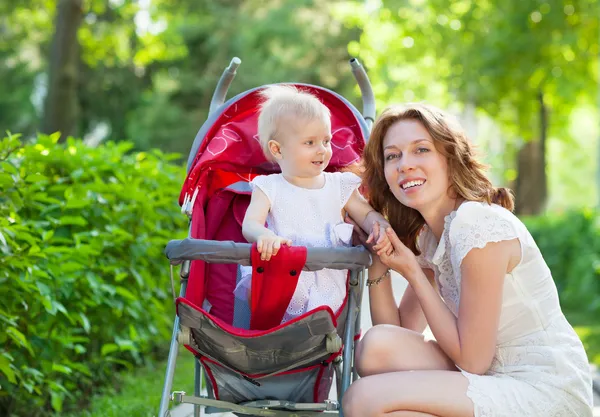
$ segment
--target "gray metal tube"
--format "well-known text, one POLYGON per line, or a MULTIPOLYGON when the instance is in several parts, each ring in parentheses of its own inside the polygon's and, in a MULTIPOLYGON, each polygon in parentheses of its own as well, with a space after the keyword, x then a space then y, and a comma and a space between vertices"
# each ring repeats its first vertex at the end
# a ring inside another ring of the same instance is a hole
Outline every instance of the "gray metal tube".
POLYGON ((209 115, 211 114, 222 105, 225 101, 226 96, 231 83, 235 77, 237 68, 241 65, 241 61, 238 57, 234 57, 231 61, 229 65, 224 71, 219 80, 212 97, 209 109, 209 115))
MULTIPOLYGON (((179 344, 177 338, 179 330, 179 316, 176 316, 174 321, 173 330, 166 371, 164 384, 160 403, 160 407, 158 415, 160 417, 167 417, 169 409, 170 397, 178 352, 179 348, 179 344)), ((183 297, 187 286, 187 281, 183 281, 180 290, 180 296, 183 297)))
POLYGON ((369 132, 376 117, 376 107, 374 94, 367 74, 364 68, 356 58, 352 58, 349 62, 354 76, 359 86, 361 92, 363 104, 363 116, 367 124, 369 132))
MULTIPOLYGON (((173 266, 187 260, 200 260, 213 263, 250 265, 250 250, 253 246, 248 243, 238 243, 230 241, 208 240, 187 238, 182 240, 173 240, 168 243, 165 249, 165 254, 173 266)), ((325 268, 334 269, 361 269, 371 265, 371 254, 363 246, 355 246, 350 248, 341 247, 337 248, 308 248, 304 270, 311 271, 317 271, 325 268)))
MULTIPOLYGON (((194 361, 195 363, 195 367, 194 390, 194 394, 196 397, 200 397, 201 391, 203 372, 201 368, 200 360, 196 357, 194 361)), ((194 417, 201 417, 201 405, 195 404, 194 407, 194 417)))
MULTIPOLYGON (((231 241, 216 241, 187 238, 182 240, 173 240, 168 243, 164 251, 171 264, 178 264, 186 260, 201 260, 213 263, 234 263, 242 265, 250 265, 250 259, 251 243, 238 243, 231 241)), ((326 268, 333 269, 347 269, 352 270, 367 267, 371 264, 371 255, 363 246, 358 247, 314 248, 307 248, 307 259, 304 270, 314 271, 326 268)))
MULTIPOLYGON (((357 300, 358 296, 357 291, 361 291, 358 285, 350 285, 350 289, 347 321, 346 323, 344 337, 344 344, 342 368, 342 378, 341 391, 337 393, 340 403, 340 417, 343 417, 343 410, 341 407, 341 402, 346 391, 350 385, 352 374, 352 366, 354 351, 352 348, 354 341, 355 322, 357 317, 357 300)), ((352 271, 351 274, 350 282, 356 282, 358 278, 358 271, 352 271)))

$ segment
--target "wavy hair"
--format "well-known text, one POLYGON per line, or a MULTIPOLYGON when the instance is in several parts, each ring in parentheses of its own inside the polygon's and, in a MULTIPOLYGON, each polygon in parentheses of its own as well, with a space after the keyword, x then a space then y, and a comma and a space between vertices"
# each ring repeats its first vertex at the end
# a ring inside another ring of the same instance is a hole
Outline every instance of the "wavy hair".
POLYGON ((421 123, 429 133, 436 149, 446 158, 451 185, 449 190, 454 193, 453 197, 462 198, 467 201, 474 201, 498 204, 513 212, 514 206, 514 198, 510 189, 494 187, 486 175, 487 166, 476 159, 474 148, 468 139, 464 130, 454 118, 440 109, 430 105, 417 103, 387 107, 374 124, 370 137, 363 154, 363 181, 369 201, 374 208, 388 218, 391 225, 405 245, 418 255, 420 251, 417 245, 417 237, 425 224, 425 220, 418 211, 400 203, 393 194, 386 181, 384 171, 383 142, 389 128, 396 123, 403 120, 414 120, 421 123))

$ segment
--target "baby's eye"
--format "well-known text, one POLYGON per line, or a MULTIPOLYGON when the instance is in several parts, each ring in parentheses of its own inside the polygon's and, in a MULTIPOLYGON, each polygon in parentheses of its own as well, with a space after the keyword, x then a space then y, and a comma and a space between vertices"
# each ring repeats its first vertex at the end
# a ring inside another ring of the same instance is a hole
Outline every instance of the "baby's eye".
POLYGON ((325 139, 323 142, 323 144, 326 146, 327 145, 332 141, 329 139, 325 139))
POLYGON ((313 141, 311 140, 307 141, 304 143, 307 145, 312 145, 313 143, 313 141))

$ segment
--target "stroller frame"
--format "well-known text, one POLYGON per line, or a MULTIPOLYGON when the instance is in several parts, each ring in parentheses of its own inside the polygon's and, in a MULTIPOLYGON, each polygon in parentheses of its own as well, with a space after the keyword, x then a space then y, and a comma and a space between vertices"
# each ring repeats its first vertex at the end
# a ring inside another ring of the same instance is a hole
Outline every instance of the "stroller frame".
MULTIPOLYGON (((371 262, 370 254, 362 247, 350 248, 308 248, 305 269, 314 270, 325 268, 349 270, 347 317, 345 324, 342 344, 346 347, 333 363, 336 377, 337 401, 326 400, 322 403, 297 403, 289 401, 269 400, 257 400, 239 404, 215 399, 209 389, 207 395, 200 394, 206 376, 199 359, 195 359, 194 386, 194 395, 190 396, 181 391, 171 392, 176 363, 180 345, 189 344, 191 339, 190 330, 180 324, 179 314, 175 317, 158 417, 167 417, 171 415, 169 408, 170 402, 194 404, 194 417, 199 417, 205 413, 232 412, 238 415, 270 416, 277 417, 305 417, 321 415, 330 416, 343 416, 341 405, 343 396, 353 380, 358 378, 356 369, 353 365, 354 351, 357 341, 356 335, 360 330, 360 312, 365 278, 364 272, 371 262), (332 266, 331 258, 336 259, 332 266)), ((246 243, 236 243, 229 241, 213 241, 187 238, 181 241, 172 241, 166 246, 165 253, 170 260, 173 297, 176 298, 173 266, 180 264, 180 297, 185 297, 186 293, 191 260, 200 260, 210 263, 235 263, 250 266, 251 245, 246 243)), ((360 89, 363 102, 363 117, 369 132, 375 117, 375 100, 367 74, 358 60, 353 58, 349 61, 351 69, 360 89)), ((240 58, 234 57, 221 76, 212 98, 207 121, 216 115, 225 102, 227 92, 241 63, 240 58)), ((188 174, 191 169, 194 157, 200 145, 197 137, 190 153, 187 168, 188 174)), ((192 204, 188 201, 184 201, 181 211, 189 215, 192 204)), ((332 341, 334 350, 339 347, 332 341)))

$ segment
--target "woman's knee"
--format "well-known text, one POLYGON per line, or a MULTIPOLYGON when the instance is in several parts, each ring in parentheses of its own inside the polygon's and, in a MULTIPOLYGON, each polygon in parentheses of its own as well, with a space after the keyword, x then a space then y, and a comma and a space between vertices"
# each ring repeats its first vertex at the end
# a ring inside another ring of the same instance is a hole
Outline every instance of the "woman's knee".
POLYGON ((435 342, 427 342, 421 334, 404 328, 388 325, 380 325, 372 328, 366 333, 357 350, 355 362, 359 375, 365 376, 390 372, 431 369, 453 369, 453 365, 435 342))
POLYGON ((355 363, 360 376, 367 376, 391 371, 390 367, 397 359, 401 354, 401 337, 403 329, 395 326, 383 325, 378 325, 368 330, 360 343, 356 353, 355 363))

